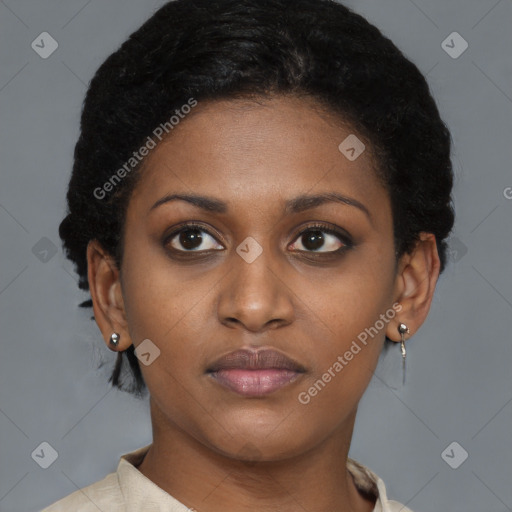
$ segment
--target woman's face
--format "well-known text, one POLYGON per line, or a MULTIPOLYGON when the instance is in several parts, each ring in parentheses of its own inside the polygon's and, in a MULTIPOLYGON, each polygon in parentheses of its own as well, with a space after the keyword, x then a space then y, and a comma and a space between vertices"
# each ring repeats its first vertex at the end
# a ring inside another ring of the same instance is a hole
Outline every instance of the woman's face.
POLYGON ((144 173, 131 198, 127 212, 121 282, 128 331, 135 348, 145 339, 144 352, 150 354, 141 369, 162 424, 184 431, 209 448, 229 456, 243 458, 242 452, 252 445, 260 459, 275 460, 306 452, 336 433, 351 431, 358 402, 372 375, 387 331, 393 324, 396 281, 390 198, 375 174, 369 146, 358 156, 338 147, 353 132, 322 115, 303 99, 279 97, 260 105, 239 100, 199 104, 146 159, 144 173), (217 359, 237 349, 272 348, 302 365, 305 371, 278 389, 259 395, 249 386, 246 393, 224 386, 208 370, 217 359), (215 202, 205 209, 182 199, 168 199, 173 194, 201 196, 215 202), (346 201, 310 200, 306 197, 331 194, 346 197, 346 201), (184 222, 200 225, 186 228, 184 222))

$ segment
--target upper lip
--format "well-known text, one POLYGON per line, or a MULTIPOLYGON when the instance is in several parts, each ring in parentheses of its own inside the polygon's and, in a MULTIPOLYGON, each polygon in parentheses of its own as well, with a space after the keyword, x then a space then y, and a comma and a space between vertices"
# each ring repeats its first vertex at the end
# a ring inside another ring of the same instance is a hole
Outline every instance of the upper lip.
POLYGON ((303 373, 306 371, 305 367, 292 359, 273 349, 261 349, 256 351, 247 349, 239 349, 221 357, 215 361, 212 365, 208 367, 207 372, 214 372, 227 369, 248 369, 252 370, 263 369, 285 369, 303 373))

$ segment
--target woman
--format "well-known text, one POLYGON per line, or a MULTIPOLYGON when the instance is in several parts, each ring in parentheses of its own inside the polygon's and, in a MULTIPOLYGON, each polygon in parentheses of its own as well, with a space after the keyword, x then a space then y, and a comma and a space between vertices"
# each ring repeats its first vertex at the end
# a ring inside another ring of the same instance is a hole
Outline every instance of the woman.
POLYGON ((59 228, 68 257, 75 263, 82 289, 90 291, 95 319, 108 346, 118 354, 111 383, 140 396, 149 390, 154 442, 121 457, 116 472, 48 507, 44 511, 149 510, 216 512, 221 511, 407 511, 406 507, 388 499, 382 479, 348 456, 358 403, 368 385, 385 341, 398 343, 397 356, 405 361, 407 341, 425 321, 446 255, 446 239, 452 227, 450 137, 422 74, 393 44, 363 18, 331 0, 178 0, 165 4, 102 65, 91 82, 84 105, 68 198, 69 213, 59 228), (131 387, 121 378, 126 364, 134 379, 131 387))

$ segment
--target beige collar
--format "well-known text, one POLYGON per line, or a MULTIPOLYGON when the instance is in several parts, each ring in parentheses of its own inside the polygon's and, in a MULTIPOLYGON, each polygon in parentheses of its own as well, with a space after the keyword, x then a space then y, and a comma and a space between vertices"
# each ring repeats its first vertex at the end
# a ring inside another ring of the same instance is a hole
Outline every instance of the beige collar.
MULTIPOLYGON (((122 455, 119 461, 117 472, 120 488, 127 507, 127 512, 137 512, 141 510, 175 512, 191 512, 189 508, 159 487, 136 468, 142 461, 151 445, 150 444, 129 453, 122 455)), ((394 512, 394 510, 409 511, 404 507, 396 508, 392 505, 397 502, 388 502, 384 483, 379 477, 366 467, 354 460, 349 458, 347 462, 347 468, 353 477, 355 485, 362 493, 371 495, 376 498, 375 512, 394 512)))

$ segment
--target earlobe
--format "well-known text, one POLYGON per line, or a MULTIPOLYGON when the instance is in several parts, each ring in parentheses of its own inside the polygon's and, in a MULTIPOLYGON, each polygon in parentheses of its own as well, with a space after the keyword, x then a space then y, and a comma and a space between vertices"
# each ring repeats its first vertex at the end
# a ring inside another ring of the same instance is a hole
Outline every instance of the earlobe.
POLYGON ((389 339, 399 342, 401 338, 398 327, 401 322, 409 328, 406 338, 415 334, 427 317, 433 297, 440 270, 440 263, 435 236, 430 233, 420 233, 419 239, 411 252, 403 256, 399 267, 399 271, 396 280, 396 301, 400 303, 402 308, 395 318, 395 322, 389 324, 386 334, 389 339))
POLYGON ((89 287, 93 304, 94 316, 107 346, 112 349, 110 338, 113 332, 120 334, 120 341, 115 350, 125 350, 131 343, 128 332, 119 276, 119 272, 112 257, 104 250, 97 240, 91 240, 88 245, 87 250, 88 276, 89 287))

